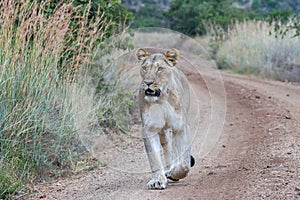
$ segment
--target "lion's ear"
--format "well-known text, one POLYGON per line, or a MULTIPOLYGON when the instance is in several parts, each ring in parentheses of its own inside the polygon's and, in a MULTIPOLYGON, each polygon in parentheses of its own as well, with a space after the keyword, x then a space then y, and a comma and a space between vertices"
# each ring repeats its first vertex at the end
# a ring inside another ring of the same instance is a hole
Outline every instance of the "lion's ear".
POLYGON ((145 50, 141 48, 139 48, 136 52, 137 59, 139 60, 139 61, 144 59, 148 57, 149 55, 149 53, 145 50))
POLYGON ((172 50, 168 50, 165 54, 165 57, 167 61, 171 66, 175 66, 177 62, 179 56, 179 52, 174 48, 170 49, 172 50))

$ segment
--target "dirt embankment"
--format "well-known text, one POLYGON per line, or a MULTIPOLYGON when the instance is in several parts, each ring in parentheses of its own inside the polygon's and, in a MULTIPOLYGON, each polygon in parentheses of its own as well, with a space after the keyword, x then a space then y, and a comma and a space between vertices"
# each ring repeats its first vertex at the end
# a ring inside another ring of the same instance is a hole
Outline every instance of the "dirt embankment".
MULTIPOLYGON (((196 163, 187 178, 176 182, 170 182, 168 188, 162 191, 150 191, 146 189, 146 184, 150 177, 150 173, 132 173, 127 169, 119 170, 111 167, 108 161, 107 166, 82 175, 63 179, 51 184, 43 184, 35 186, 36 193, 31 195, 31 199, 145 199, 196 199, 277 199, 300 199, 300 85, 296 84, 262 80, 255 78, 222 73, 226 94, 226 114, 224 127, 219 139, 214 147, 204 159, 197 151, 198 139, 194 141, 192 147, 196 163)), ((118 146, 126 145, 127 151, 133 151, 144 152, 143 142, 139 135, 138 126, 136 132, 119 142, 118 146)), ((133 166, 148 166, 147 160, 139 154, 131 154, 130 158, 133 166)), ((189 72, 188 77, 192 86, 205 92, 205 82, 198 79, 189 72)), ((203 95, 203 101, 199 101, 200 109, 206 107, 207 96, 203 95)), ((112 148, 110 152, 112 159, 120 153, 112 148)), ((121 161, 117 165, 126 168, 121 161)), ((205 119, 201 120, 205 125, 205 119)))

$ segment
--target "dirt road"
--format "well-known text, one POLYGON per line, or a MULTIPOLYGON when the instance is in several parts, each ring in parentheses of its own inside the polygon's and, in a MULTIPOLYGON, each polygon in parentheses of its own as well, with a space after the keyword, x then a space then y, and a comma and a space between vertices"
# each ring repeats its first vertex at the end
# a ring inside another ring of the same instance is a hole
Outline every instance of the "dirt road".
POLYGON ((214 124, 210 128, 208 118, 214 114, 211 110, 212 103, 210 99, 216 90, 210 89, 208 94, 207 81, 200 79, 192 72, 186 72, 192 88, 196 91, 204 91, 193 95, 199 95, 200 99, 194 101, 192 108, 198 105, 202 117, 198 120, 193 117, 198 109, 192 109, 191 115, 191 126, 198 127, 196 132, 192 133, 193 139, 192 150, 197 164, 192 168, 188 177, 178 182, 170 182, 167 190, 157 191, 150 191, 146 189, 146 184, 150 177, 149 166, 144 150, 143 142, 139 134, 139 126, 133 127, 132 133, 119 140, 117 135, 111 148, 104 149, 107 156, 106 166, 75 177, 65 178, 51 184, 42 184, 35 187, 36 193, 32 195, 31 199, 149 199, 169 199, 176 200, 189 199, 193 200, 234 199, 300 199, 300 85, 298 84, 269 81, 222 72, 222 76, 226 97, 215 95, 215 106, 223 110, 225 122, 221 120, 214 123, 223 123, 220 135, 214 136, 216 143, 212 140, 211 149, 201 143, 201 132, 209 131, 213 134, 214 128, 219 124, 214 124), (208 153, 204 157, 203 152, 208 153))

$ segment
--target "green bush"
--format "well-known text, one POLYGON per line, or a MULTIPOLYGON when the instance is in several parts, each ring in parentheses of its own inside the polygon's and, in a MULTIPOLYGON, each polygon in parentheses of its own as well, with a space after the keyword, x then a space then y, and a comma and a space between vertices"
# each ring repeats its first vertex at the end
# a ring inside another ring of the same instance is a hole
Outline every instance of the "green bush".
POLYGON ((159 9, 156 5, 146 5, 148 6, 141 7, 138 11, 132 10, 132 11, 134 15, 134 19, 132 22, 131 26, 132 28, 149 27, 162 27, 164 24, 164 20, 163 11, 159 9))
POLYGON ((245 10, 236 8, 232 6, 232 1, 225 0, 215 0, 211 1, 197 0, 185 1, 175 0, 171 5, 170 9, 167 13, 168 18, 170 22, 170 28, 174 29, 186 34, 194 36, 195 35, 203 35, 207 33, 206 24, 212 24, 220 26, 226 30, 228 26, 230 26, 232 22, 247 19, 251 19, 259 17, 254 11, 245 10))
POLYGON ((201 0, 192 0, 186 1, 176 0, 171 3, 170 9, 165 13, 169 21, 170 28, 192 36, 197 35, 203 35, 207 34, 206 24, 211 24, 219 26, 225 30, 231 27, 231 25, 237 21, 241 22, 245 20, 268 20, 270 23, 274 20, 279 19, 286 20, 293 12, 287 9, 279 10, 280 6, 278 3, 274 3, 278 6, 271 5, 275 2, 270 2, 264 3, 263 7, 264 6, 270 10, 267 11, 261 10, 257 6, 259 2, 255 1, 252 8, 246 9, 242 9, 232 5, 238 2, 237 1, 229 0, 213 0, 209 1, 201 0))

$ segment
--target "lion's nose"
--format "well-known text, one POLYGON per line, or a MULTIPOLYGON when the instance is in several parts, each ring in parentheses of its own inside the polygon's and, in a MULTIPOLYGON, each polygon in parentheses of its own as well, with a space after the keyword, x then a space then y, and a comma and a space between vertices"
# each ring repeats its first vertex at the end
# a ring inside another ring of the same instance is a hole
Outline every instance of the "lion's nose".
POLYGON ((144 81, 144 82, 148 87, 154 83, 153 81, 144 81))

